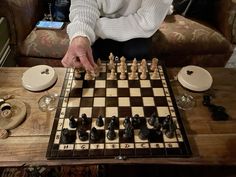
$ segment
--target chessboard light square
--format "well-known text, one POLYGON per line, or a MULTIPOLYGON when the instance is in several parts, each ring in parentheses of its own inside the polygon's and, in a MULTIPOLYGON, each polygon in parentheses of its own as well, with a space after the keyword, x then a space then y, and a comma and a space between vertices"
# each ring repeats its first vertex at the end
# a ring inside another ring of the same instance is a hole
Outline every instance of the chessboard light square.
POLYGON ((130 101, 129 97, 119 97, 118 100, 119 106, 128 106, 129 108, 130 104, 130 101))
POLYGON ((83 97, 93 97, 94 93, 94 88, 84 88, 82 94, 83 97))
POLYGON ((153 88, 153 92, 154 96, 165 96, 163 88, 153 88))
POLYGON ((141 96, 141 93, 140 88, 130 88, 130 96, 132 97, 133 95, 133 97, 137 96, 141 96))
POLYGON ((155 105, 153 97, 143 97, 143 105, 146 106, 155 106, 155 105))
POLYGON ((134 107, 130 108, 132 109, 132 115, 138 114, 140 117, 143 117, 144 115, 143 107, 134 107))
POLYGON ((105 97, 95 97, 94 99, 93 106, 96 107, 105 107, 105 97))
POLYGON ((141 88, 150 88, 151 86, 150 80, 140 80, 140 84, 141 88))
POLYGON ((110 140, 107 138, 107 134, 109 130, 107 130, 105 131, 106 141, 105 139, 106 143, 119 143, 119 130, 114 130, 116 135, 115 139, 114 140, 110 140))
POLYGON ((83 81, 81 80, 73 80, 72 87, 73 88, 82 88, 83 86, 83 81))
POLYGON ((128 80, 118 80, 118 88, 128 88, 129 87, 128 84, 128 80))
POLYGON ((95 88, 105 88, 106 87, 106 83, 105 80, 96 80, 95 83, 95 88))
POLYGON ((157 110, 158 116, 162 117, 166 117, 166 116, 170 115, 170 113, 168 107, 157 107, 157 110))
POLYGON ((79 107, 80 105, 80 98, 78 97, 76 98, 70 97, 68 103, 68 107, 79 107))
POLYGON ((90 107, 80 107, 79 117, 81 117, 81 115, 85 113, 87 116, 87 117, 91 117, 92 113, 92 108, 90 107))
POLYGON ((110 117, 114 116, 118 117, 118 107, 106 107, 106 117, 110 117))
POLYGON ((109 97, 117 97, 117 88, 107 88, 106 91, 106 96, 109 97))

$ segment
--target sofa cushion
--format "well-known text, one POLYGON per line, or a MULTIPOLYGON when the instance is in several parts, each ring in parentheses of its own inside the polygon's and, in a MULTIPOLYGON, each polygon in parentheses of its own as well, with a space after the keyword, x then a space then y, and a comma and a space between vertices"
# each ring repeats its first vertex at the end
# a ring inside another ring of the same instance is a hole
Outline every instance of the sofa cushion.
POLYGON ((36 29, 36 28, 29 34, 20 47, 20 52, 22 56, 26 56, 42 58, 62 58, 66 52, 69 44, 69 38, 66 32, 66 26, 61 30, 56 30, 40 29, 36 29))
MULTIPOLYGON (((160 29, 154 35, 152 39, 153 43, 152 42, 153 55, 157 56, 164 55, 191 55, 222 54, 229 53, 231 45, 220 33, 208 27, 179 15, 171 15, 166 18, 160 29)), ((28 36, 23 43, 20 48, 21 55, 24 56, 42 58, 56 58, 61 59, 65 54, 69 44, 69 39, 66 33, 66 27, 62 30, 54 30, 34 29, 28 36)))
POLYGON ((202 24, 179 15, 173 15, 167 17, 157 33, 155 33, 152 39, 153 40, 153 44, 152 48, 155 55, 164 55, 166 54, 171 55, 198 54, 216 54, 229 53, 231 46, 231 44, 227 41, 225 37, 215 30, 202 24))

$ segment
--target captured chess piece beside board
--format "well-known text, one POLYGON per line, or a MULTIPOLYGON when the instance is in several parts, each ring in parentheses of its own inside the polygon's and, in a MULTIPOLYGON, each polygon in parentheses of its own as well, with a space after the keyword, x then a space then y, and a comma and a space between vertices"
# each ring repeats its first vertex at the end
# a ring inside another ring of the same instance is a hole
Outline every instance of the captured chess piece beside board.
POLYGON ((47 151, 46 158, 51 159, 109 158, 125 159, 131 157, 187 157, 191 155, 191 151, 187 137, 175 101, 165 68, 162 62, 155 58, 150 61, 145 60, 139 61, 135 59, 132 61, 126 61, 125 57, 118 58, 110 54, 108 62, 103 62, 98 58, 96 71, 93 73, 78 69, 68 68, 66 72, 55 117, 47 151))

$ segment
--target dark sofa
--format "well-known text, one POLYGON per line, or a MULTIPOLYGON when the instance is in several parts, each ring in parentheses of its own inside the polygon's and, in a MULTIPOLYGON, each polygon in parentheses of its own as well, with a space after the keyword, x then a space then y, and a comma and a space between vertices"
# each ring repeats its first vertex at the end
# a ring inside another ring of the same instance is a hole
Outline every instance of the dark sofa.
MULTIPOLYGON (((152 56, 165 60, 167 66, 182 66, 192 64, 203 66, 224 66, 230 57, 233 51, 232 44, 236 42, 236 4, 235 0, 215 0, 214 4, 212 5, 211 14, 215 18, 208 20, 199 18, 195 19, 187 18, 178 14, 174 14, 167 17, 159 30, 154 35, 152 39, 152 56)), ((53 66, 61 66, 60 60, 64 55, 68 47, 69 41, 66 31, 66 27, 62 30, 54 30, 36 29, 35 26, 36 22, 42 19, 46 10, 44 4, 45 0, 1 0, 0 5, 0 16, 5 16, 7 19, 10 27, 11 41, 12 48, 16 50, 17 55, 16 58, 18 66, 33 66, 39 64, 47 64, 53 66)))

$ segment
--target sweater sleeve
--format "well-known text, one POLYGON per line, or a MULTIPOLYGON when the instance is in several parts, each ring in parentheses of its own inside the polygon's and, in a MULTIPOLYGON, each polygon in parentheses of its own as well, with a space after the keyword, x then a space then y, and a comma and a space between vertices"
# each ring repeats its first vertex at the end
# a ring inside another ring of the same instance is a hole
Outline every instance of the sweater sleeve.
POLYGON ((129 16, 124 16, 117 18, 110 18, 104 17, 97 20, 95 31, 97 36, 103 39, 107 38, 119 41, 125 41, 134 38, 147 38, 153 35, 159 28, 164 19, 169 11, 171 6, 172 0, 143 0, 141 6, 136 13, 128 15, 129 16))
POLYGON ((70 24, 67 27, 67 32, 69 36, 70 40, 70 41, 77 36, 83 36, 88 38, 91 44, 95 41, 96 38, 95 33, 95 28, 96 22, 100 15, 100 14, 96 0, 71 0, 70 14, 69 16, 70 20, 70 24))

